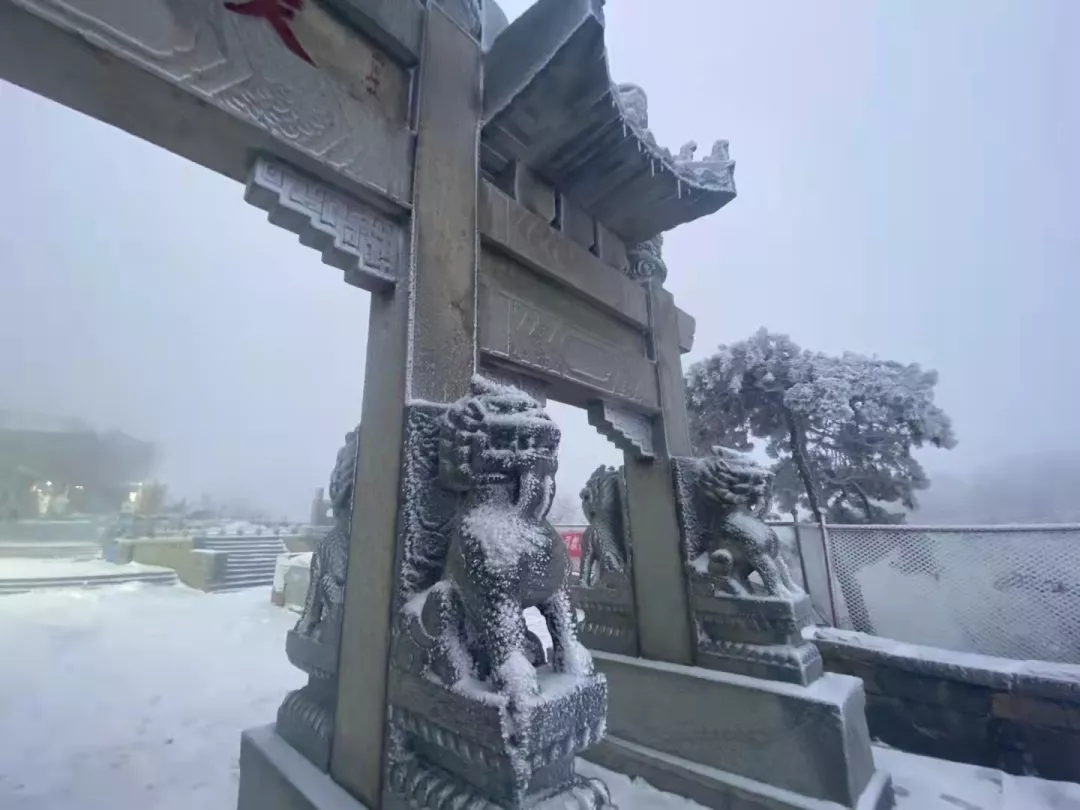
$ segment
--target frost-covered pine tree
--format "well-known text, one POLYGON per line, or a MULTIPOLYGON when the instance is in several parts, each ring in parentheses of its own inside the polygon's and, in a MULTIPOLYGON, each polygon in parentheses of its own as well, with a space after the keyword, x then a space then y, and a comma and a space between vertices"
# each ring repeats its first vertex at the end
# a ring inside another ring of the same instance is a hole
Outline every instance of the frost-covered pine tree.
POLYGON ((849 353, 836 357, 802 349, 788 337, 761 329, 747 340, 720 348, 716 354, 690 368, 687 375, 688 406, 694 442, 699 453, 718 445, 744 451, 752 450, 757 439, 773 463, 778 511, 788 514, 805 507, 815 518, 837 523, 874 523, 903 521, 904 513, 887 509, 892 503, 914 510, 918 491, 929 487, 929 479, 911 451, 926 445, 949 449, 957 444, 949 417, 933 402, 937 374, 914 364, 905 364, 849 353))

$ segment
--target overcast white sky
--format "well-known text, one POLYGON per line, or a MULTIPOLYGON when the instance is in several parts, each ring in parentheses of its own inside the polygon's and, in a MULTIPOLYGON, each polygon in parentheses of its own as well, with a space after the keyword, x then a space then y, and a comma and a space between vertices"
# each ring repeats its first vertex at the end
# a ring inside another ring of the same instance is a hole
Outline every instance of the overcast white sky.
MULTIPOLYGON (((939 401, 954 418, 961 445, 925 458, 929 469, 967 470, 1021 450, 1074 451, 1080 447, 1076 412, 1080 233, 1074 196, 1080 184, 1080 53, 1075 46, 1080 4, 1069 0, 818 1, 609 0, 607 14, 611 68, 616 80, 640 83, 649 92, 651 124, 660 142, 674 149, 692 137, 706 150, 714 138, 728 138, 737 167, 738 198, 718 214, 674 231, 667 239, 668 287, 699 322, 694 360, 765 325, 823 352, 853 350, 939 369, 939 401)), ((340 275, 242 201, 241 186, 90 119, 0 82, 0 153, 8 157, 0 208, 0 406, 79 417, 159 442, 166 453, 161 476, 179 493, 242 496, 275 512, 304 517, 313 488, 324 484, 342 436, 360 416, 367 296, 341 283, 340 275)), ((595 464, 617 458, 579 414, 555 409, 565 431, 560 489, 576 492, 595 464)), ((529 3, 505 0, 511 18, 529 3)))

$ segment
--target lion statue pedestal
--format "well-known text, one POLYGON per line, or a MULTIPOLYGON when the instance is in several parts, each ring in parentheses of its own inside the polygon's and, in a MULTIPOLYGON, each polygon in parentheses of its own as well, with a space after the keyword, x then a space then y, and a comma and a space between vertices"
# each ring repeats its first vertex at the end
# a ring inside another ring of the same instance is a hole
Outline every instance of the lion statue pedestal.
POLYGON ((820 654, 814 645, 802 639, 802 630, 814 623, 810 598, 793 580, 781 553, 776 532, 762 520, 770 499, 771 473, 732 452, 720 449, 713 457, 676 459, 673 464, 686 558, 690 605, 698 631, 697 665, 724 671, 807 686, 819 679, 824 671, 820 654))
POLYGON ((771 483, 768 472, 731 453, 721 452, 707 458, 671 458, 685 563, 688 601, 694 628, 693 666, 594 651, 596 666, 607 678, 610 705, 607 737, 584 755, 598 764, 643 777, 656 786, 691 798, 706 806, 748 810, 766 807, 790 810, 831 807, 853 810, 886 810, 894 805, 889 775, 875 769, 865 715, 863 687, 858 679, 824 672, 819 652, 801 636, 811 617, 809 599, 792 578, 781 555, 776 534, 762 519, 771 483))

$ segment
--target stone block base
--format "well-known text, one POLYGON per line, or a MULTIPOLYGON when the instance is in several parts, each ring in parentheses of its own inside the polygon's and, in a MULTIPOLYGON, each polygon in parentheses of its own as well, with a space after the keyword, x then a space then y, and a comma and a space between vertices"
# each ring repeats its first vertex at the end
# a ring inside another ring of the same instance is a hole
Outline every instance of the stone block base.
POLYGON ((597 669, 607 677, 609 694, 608 739, 583 755, 603 766, 651 781, 656 787, 684 795, 710 807, 725 810, 779 810, 783 808, 847 808, 851 810, 888 810, 894 803, 890 777, 875 770, 866 719, 863 686, 856 678, 827 674, 809 686, 762 680, 736 674, 670 664, 593 651, 597 669))
MULTIPOLYGON (((658 789, 686 797, 706 807, 728 810, 839 810, 843 805, 814 799, 758 781, 705 766, 610 736, 585 753, 584 758, 610 770, 641 778, 658 789)), ((892 789, 889 775, 877 770, 853 810, 886 810, 893 806, 892 789)))
POLYGON ((431 791, 451 797, 462 806, 519 808, 532 806, 561 795, 583 809, 607 806, 606 789, 578 777, 574 771, 574 757, 602 736, 606 706, 606 687, 603 678, 593 676, 579 680, 542 669, 539 675, 541 694, 513 709, 505 697, 483 692, 464 695, 408 673, 397 673, 391 682, 389 694, 389 718, 391 733, 401 744, 390 772, 384 800, 388 807, 419 805, 431 791))
POLYGON ((272 726, 264 726, 243 731, 241 743, 238 810, 369 810, 358 801, 276 734, 272 726))

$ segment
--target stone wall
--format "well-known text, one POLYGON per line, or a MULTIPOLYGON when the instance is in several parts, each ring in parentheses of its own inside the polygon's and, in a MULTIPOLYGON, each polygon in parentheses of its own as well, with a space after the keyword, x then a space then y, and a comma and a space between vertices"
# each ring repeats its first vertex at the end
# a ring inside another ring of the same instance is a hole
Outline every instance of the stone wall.
POLYGON ((827 628, 811 631, 829 671, 861 677, 865 685, 869 729, 873 738, 907 752, 993 768, 1019 775, 1035 775, 1048 779, 1080 782, 1080 666, 1032 661, 1017 661, 907 644, 864 634, 827 628))
POLYGON ((194 538, 187 536, 122 539, 110 542, 106 557, 117 564, 133 562, 173 568, 184 585, 201 590, 208 591, 221 581, 224 575, 224 553, 194 548, 194 538))

